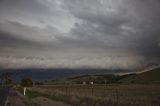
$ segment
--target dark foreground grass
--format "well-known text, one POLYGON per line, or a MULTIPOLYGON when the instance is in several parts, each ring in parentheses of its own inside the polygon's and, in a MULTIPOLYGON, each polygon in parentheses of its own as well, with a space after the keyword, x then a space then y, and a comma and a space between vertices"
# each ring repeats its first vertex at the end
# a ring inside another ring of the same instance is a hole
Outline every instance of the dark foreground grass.
MULTIPOLYGON (((103 97, 87 96, 76 95, 72 94, 60 93, 56 94, 58 93, 51 93, 47 92, 49 93, 41 92, 40 90, 36 90, 28 89, 26 93, 26 94, 30 99, 38 97, 45 97, 55 101, 65 102, 63 103, 69 104, 73 106, 160 106, 160 102, 157 101, 159 100, 152 101, 152 103, 142 103, 138 101, 143 101, 144 98, 142 98, 142 100, 137 99, 137 101, 133 100, 134 101, 130 100, 129 102, 121 102, 120 99, 121 96, 118 94, 118 90, 117 93, 117 95, 115 95, 115 100, 108 98, 103 97)), ((19 89, 19 91, 23 92, 23 89, 19 89)), ((134 98, 136 98, 135 96, 134 98)))
MULTIPOLYGON (((38 97, 45 97, 52 100, 57 101, 63 102, 67 104, 69 104, 73 106, 119 106, 117 105, 121 106, 122 104, 121 105, 116 103, 113 103, 113 102, 109 100, 109 101, 100 100, 99 98, 99 100, 94 98, 88 97, 81 97, 70 95, 64 95, 66 94, 62 95, 63 94, 56 96, 58 95, 50 95, 42 93, 35 91, 28 90, 26 94, 26 97, 27 95, 30 99, 38 97)), ((130 105, 125 105, 128 106, 130 105)))
MULTIPOLYGON (((77 98, 82 104, 81 98, 84 102, 83 98, 88 98, 92 99, 92 102, 95 102, 99 104, 106 103, 107 101, 107 104, 119 104, 117 105, 123 104, 123 105, 127 104, 135 106, 160 106, 160 85, 158 84, 111 84, 107 85, 94 85, 93 90, 92 92, 92 86, 90 85, 61 85, 43 86, 39 86, 35 89, 41 88, 42 89, 41 92, 44 88, 44 90, 48 90, 49 93, 47 94, 53 94, 54 96, 54 92, 61 92, 64 94, 69 95, 73 95, 73 97, 72 98, 76 100, 77 98)), ((98 105, 101 106, 109 106, 107 105, 98 105)))

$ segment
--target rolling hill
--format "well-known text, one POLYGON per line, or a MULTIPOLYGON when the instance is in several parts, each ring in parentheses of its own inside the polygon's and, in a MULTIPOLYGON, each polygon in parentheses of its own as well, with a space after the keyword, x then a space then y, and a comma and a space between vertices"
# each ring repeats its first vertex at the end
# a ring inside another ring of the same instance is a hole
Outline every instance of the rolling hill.
POLYGON ((122 75, 108 74, 104 74, 102 75, 85 75, 72 77, 67 79, 69 81, 81 84, 81 83, 85 81, 85 82, 89 84, 91 82, 93 82, 97 84, 101 84, 112 83, 120 83, 118 82, 121 78, 122 79, 136 74, 128 74, 122 75))
POLYGON ((134 75, 124 78, 120 80, 119 81, 119 82, 126 83, 160 83, 160 67, 156 67, 156 68, 149 70, 148 70, 144 72, 138 73, 134 75))
POLYGON ((88 82, 88 83, 92 81, 96 83, 97 84, 114 83, 160 83, 160 66, 150 66, 152 67, 148 67, 143 70, 140 71, 136 73, 126 74, 122 75, 108 74, 92 75, 87 75, 77 76, 69 78, 68 77, 68 81, 79 83, 82 83, 83 81, 88 82))

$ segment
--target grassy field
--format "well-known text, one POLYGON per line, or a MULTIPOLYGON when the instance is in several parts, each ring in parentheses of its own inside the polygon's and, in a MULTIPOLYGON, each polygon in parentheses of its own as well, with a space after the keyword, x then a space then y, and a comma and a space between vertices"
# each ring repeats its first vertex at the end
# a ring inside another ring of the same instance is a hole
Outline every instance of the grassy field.
POLYGON ((94 75, 81 76, 70 78, 64 81, 61 81, 61 83, 52 83, 52 85, 38 85, 31 88, 28 88, 27 93, 26 93, 29 98, 44 97, 50 99, 54 101, 59 101, 74 106, 160 106, 160 76, 159 78, 160 72, 160 68, 156 68, 156 69, 151 70, 140 73, 124 75, 123 76, 107 75, 94 75), (83 85, 82 84, 83 81, 89 82, 93 81, 94 85, 89 84, 83 85), (107 82, 108 84, 105 83, 107 82))
POLYGON ((87 103, 90 104, 85 106, 108 106, 106 105, 104 105, 106 101, 107 104, 109 103, 113 105, 110 106, 116 105, 129 106, 160 106, 160 85, 152 84, 148 85, 142 84, 111 84, 109 85, 92 85, 94 86, 88 85, 61 85, 43 86, 39 86, 31 88, 30 89, 30 97, 36 97, 37 95, 44 96, 48 97, 54 100, 57 100, 62 101, 66 103, 73 104, 71 105, 76 104, 75 106, 79 106, 75 103, 69 102, 71 101, 75 101, 79 103, 81 102, 85 102, 92 101, 92 103, 87 103), (95 102, 93 103, 99 102, 99 105, 92 104, 93 102, 95 102), (35 93, 36 95, 36 96, 34 95, 35 93), (87 100, 89 101, 84 101, 87 100))

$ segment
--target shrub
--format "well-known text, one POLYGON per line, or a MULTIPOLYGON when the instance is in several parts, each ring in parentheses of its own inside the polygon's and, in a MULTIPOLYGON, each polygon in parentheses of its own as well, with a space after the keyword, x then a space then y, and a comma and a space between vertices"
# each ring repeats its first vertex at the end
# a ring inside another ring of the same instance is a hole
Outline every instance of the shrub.
POLYGON ((33 82, 31 78, 25 78, 21 80, 21 86, 26 87, 32 87, 33 86, 33 82))

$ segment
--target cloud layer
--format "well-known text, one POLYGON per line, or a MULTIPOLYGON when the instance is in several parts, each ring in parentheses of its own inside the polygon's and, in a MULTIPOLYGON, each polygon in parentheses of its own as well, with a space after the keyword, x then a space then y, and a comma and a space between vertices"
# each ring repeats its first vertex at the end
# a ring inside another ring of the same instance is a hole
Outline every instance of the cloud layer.
POLYGON ((135 69, 144 67, 148 65, 156 64, 160 64, 160 35, 159 37, 160 29, 160 4, 159 0, 113 0, 49 0, 34 0, 30 1, 22 0, 0 0, 0 50, 1 48, 0 57, 0 66, 3 68, 36 68, 40 67, 45 68, 90 68, 135 69))

